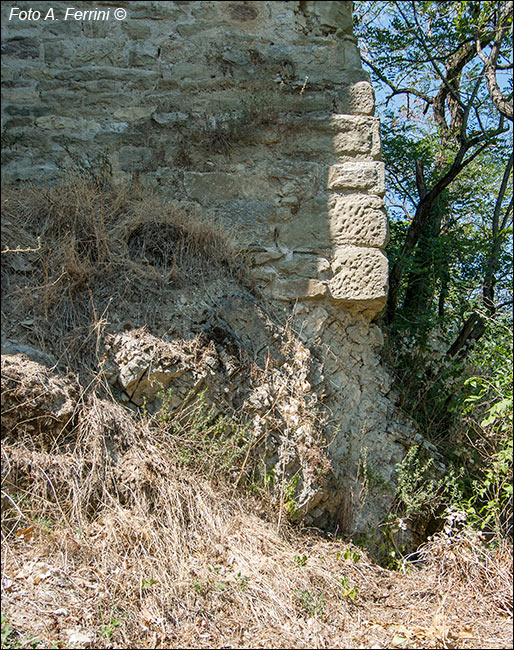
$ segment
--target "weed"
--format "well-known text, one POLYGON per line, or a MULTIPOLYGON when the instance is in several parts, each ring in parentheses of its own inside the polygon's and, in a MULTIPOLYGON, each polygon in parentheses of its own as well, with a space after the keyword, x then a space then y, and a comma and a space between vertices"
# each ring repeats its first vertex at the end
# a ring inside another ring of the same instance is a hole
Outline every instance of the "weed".
POLYGON ((342 555, 339 551, 337 554, 337 559, 340 559, 341 557, 346 561, 352 560, 354 563, 358 563, 361 558, 361 553, 357 552, 358 551, 353 551, 350 549, 346 549, 342 555))
POLYGON ((122 620, 118 619, 111 615, 109 623, 104 626, 101 631, 101 636, 104 636, 111 640, 115 632, 122 624, 122 620))
POLYGON ((357 586, 350 586, 349 581, 344 575, 340 580, 343 591, 343 597, 348 598, 353 601, 354 601, 358 593, 358 589, 357 586))
POLYGON ((295 555, 294 558, 294 562, 295 562, 297 566, 306 566, 308 560, 307 555, 303 555, 301 556, 295 555))
POLYGON ((275 91, 265 95, 258 96, 250 94, 242 98, 235 109, 228 111, 220 105, 218 110, 214 113, 191 113, 186 121, 178 127, 182 132, 182 141, 177 154, 176 161, 178 165, 188 167, 192 162, 187 151, 192 141, 204 151, 229 157, 236 145, 242 142, 247 143, 251 141, 257 129, 274 125, 277 128, 282 128, 287 121, 288 115, 284 110, 283 94, 275 91))
POLYGON ((246 591, 248 588, 249 577, 245 575, 240 572, 238 572, 236 576, 236 580, 238 583, 238 585, 241 590, 246 591))
POLYGON ((419 450, 419 446, 413 446, 409 450, 405 457, 398 466, 397 473, 397 487, 399 498, 404 506, 406 516, 416 513, 420 513, 431 507, 433 500, 437 493, 437 483, 435 479, 429 477, 429 471, 433 463, 433 459, 429 458, 423 461, 418 454, 419 450))
POLYGON ((212 478, 228 477, 235 467, 244 470, 244 463, 248 461, 248 452, 253 443, 247 428, 228 415, 219 413, 217 407, 209 402, 207 388, 194 395, 185 399, 180 408, 172 410, 172 401, 173 395, 170 390, 162 391, 158 394, 162 401, 161 407, 153 419, 166 435, 169 441, 176 450, 179 462, 187 467, 193 465, 212 478))
POLYGON ((322 592, 314 593, 307 590, 294 590, 294 596, 296 601, 300 606, 304 613, 310 616, 322 616, 326 604, 326 597, 322 592))
POLYGON ((100 189, 108 187, 112 184, 113 178, 113 172, 108 149, 105 149, 94 156, 80 155, 70 149, 68 144, 61 145, 68 155, 71 162, 67 169, 63 165, 59 165, 67 175, 75 175, 88 181, 91 181, 100 189))
POLYGON ((296 474, 288 481, 287 481, 283 488, 283 497, 286 511, 292 518, 298 511, 298 505, 296 499, 296 490, 298 482, 300 478, 300 474, 296 474))
POLYGON ((9 624, 4 616, 2 614, 1 621, 1 648, 14 648, 19 646, 15 643, 11 638, 15 633, 9 624))
POLYGON ((20 633, 14 630, 7 621, 6 617, 2 614, 1 621, 1 648, 3 649, 36 648, 41 647, 58 648, 57 644, 54 642, 50 645, 43 645, 43 641, 36 637, 31 637, 27 639, 21 636, 20 633))
POLYGON ((155 584, 158 582, 157 579, 153 578, 148 579, 150 580, 143 579, 141 583, 142 590, 143 589, 149 589, 155 584))

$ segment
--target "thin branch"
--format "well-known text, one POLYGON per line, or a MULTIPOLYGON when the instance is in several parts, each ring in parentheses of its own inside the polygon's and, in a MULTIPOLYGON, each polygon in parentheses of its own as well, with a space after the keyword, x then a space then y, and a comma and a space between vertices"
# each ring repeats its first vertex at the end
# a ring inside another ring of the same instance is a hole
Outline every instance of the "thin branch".
POLYGON ((513 198, 512 195, 508 206, 501 223, 500 226, 500 231, 502 231, 506 229, 510 215, 513 209, 513 198))
POLYGON ((434 103, 434 99, 415 88, 410 87, 402 88, 398 88, 383 74, 379 68, 366 58, 363 56, 361 57, 365 64, 369 66, 378 78, 383 82, 389 86, 392 91, 392 95, 388 98, 387 102, 394 96, 400 94, 413 94, 430 104, 434 103))
MULTIPOLYGON (((445 75, 440 70, 431 54, 430 49, 427 45, 424 37, 423 30, 419 23, 417 16, 416 3, 412 2, 413 13, 417 28, 420 41, 425 51, 430 58, 430 62, 435 71, 443 83, 446 89, 459 106, 464 109, 464 105, 461 100, 458 94, 457 95, 449 83, 445 75)), ((408 20, 399 7, 398 8, 400 13, 406 22, 408 20)))
MULTIPOLYGON (((496 76, 495 67, 495 61, 498 53, 497 44, 495 43, 493 50, 489 58, 485 60, 484 68, 484 72, 490 97, 495 106, 499 112, 511 121, 514 121, 514 107, 502 93, 499 87, 496 76)), ((477 41, 477 49, 480 47, 478 39, 477 41)))

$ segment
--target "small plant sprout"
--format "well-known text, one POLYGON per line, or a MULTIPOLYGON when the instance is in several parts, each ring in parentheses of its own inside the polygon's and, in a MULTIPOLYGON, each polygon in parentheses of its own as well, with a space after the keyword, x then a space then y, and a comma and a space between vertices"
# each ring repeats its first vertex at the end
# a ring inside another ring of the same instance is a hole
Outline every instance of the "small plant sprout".
POLYGON ((153 578, 148 579, 150 580, 143 579, 141 583, 142 590, 143 589, 147 589, 151 588, 154 584, 158 582, 157 579, 153 578))
POLYGON ((353 601, 354 601, 358 593, 358 589, 355 585, 351 588, 348 578, 344 575, 340 580, 343 590, 343 596, 348 598, 353 601))

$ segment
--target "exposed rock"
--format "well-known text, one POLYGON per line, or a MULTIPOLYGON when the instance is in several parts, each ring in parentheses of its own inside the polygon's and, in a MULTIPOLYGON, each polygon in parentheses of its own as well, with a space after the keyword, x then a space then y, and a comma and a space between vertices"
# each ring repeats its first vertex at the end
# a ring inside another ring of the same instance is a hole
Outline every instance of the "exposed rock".
MULTIPOLYGON (((46 438, 51 435, 55 437, 72 428, 74 421, 74 414, 80 394, 79 386, 71 377, 63 375, 31 359, 25 354, 2 354, 1 364, 2 372, 2 435, 18 437, 40 435, 46 438)), ((34 356, 40 357, 42 352, 34 356)))

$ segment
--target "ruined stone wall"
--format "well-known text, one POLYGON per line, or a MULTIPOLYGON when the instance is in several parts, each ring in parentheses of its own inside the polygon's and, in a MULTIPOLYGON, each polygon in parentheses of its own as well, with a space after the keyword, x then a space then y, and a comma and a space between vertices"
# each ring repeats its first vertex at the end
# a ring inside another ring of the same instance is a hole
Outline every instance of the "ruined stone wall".
POLYGON ((380 364, 381 330, 371 322, 384 306, 387 290, 387 260, 382 251, 388 238, 383 199, 385 188, 378 119, 374 117, 374 95, 352 34, 352 2, 118 2, 118 20, 110 3, 74 2, 75 13, 66 17, 66 3, 2 2, 3 123, 3 172, 5 179, 51 181, 67 174, 73 166, 95 173, 110 172, 116 179, 140 182, 235 229, 238 239, 250 253, 254 275, 263 291, 283 309, 311 352, 312 361, 305 385, 324 408, 329 454, 333 463, 335 480, 330 489, 306 496, 309 523, 334 526, 345 533, 373 531, 390 508, 394 491, 394 468, 415 440, 395 408, 390 377, 380 364), (12 15, 13 8, 40 11, 40 19, 12 15))
POLYGON ((387 260, 381 251, 387 240, 387 222, 383 207, 384 171, 380 158, 379 124, 374 114, 373 90, 362 67, 352 30, 351 2, 118 2, 119 15, 111 3, 75 2, 73 12, 60 2, 3 2, 2 6, 3 122, 3 175, 9 179, 55 179, 73 164, 98 170, 103 165, 111 168, 116 178, 139 178, 143 183, 160 188, 169 197, 198 205, 201 211, 238 228, 239 238, 252 253, 258 279, 274 298, 289 301, 320 297, 373 316, 383 307, 387 289, 387 260))

